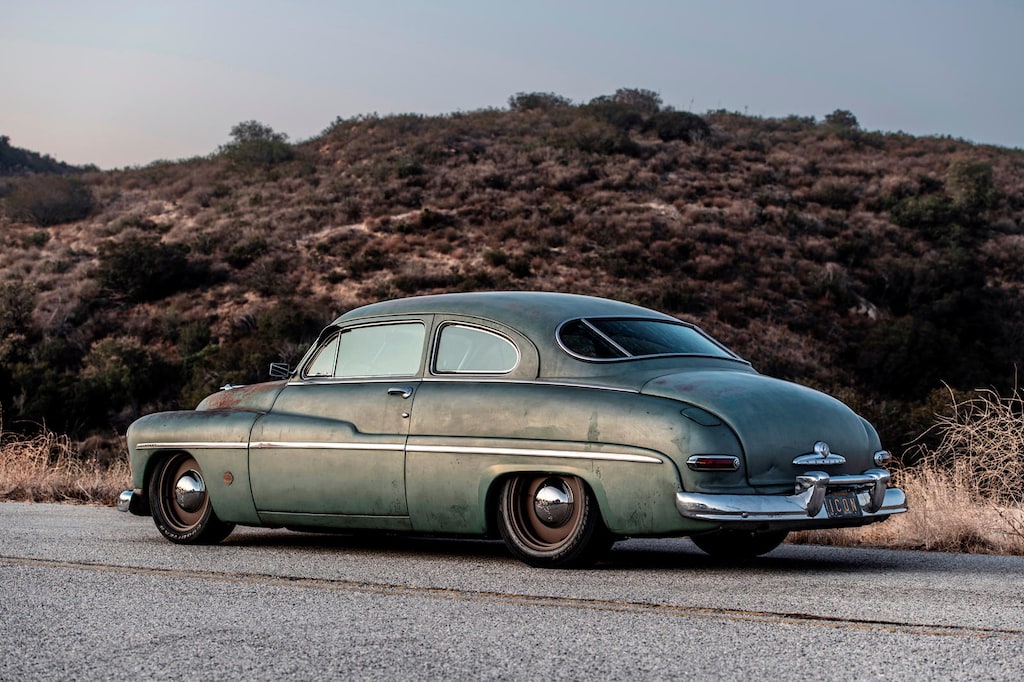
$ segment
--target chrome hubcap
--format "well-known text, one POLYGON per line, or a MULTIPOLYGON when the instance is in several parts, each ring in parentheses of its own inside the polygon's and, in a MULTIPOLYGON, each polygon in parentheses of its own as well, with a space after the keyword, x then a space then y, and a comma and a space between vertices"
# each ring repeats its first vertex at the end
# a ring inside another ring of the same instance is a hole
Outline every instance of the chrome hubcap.
POLYGON ((175 501, 180 509, 187 513, 194 513, 201 509, 206 499, 206 488, 204 479, 197 470, 189 470, 179 477, 174 488, 175 501))
POLYGON ((571 491, 565 483, 557 479, 549 479, 539 487, 534 497, 534 511, 537 518, 546 526, 553 528, 557 528, 567 523, 572 516, 574 507, 574 499, 571 491))

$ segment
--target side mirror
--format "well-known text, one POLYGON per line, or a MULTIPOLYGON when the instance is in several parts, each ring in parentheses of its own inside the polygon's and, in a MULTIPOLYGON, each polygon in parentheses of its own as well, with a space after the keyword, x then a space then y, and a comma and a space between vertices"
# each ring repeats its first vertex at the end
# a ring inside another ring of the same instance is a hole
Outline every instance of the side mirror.
POLYGON ((286 379, 290 377, 292 373, 291 369, 287 363, 271 363, 269 373, 271 378, 280 379, 286 379))

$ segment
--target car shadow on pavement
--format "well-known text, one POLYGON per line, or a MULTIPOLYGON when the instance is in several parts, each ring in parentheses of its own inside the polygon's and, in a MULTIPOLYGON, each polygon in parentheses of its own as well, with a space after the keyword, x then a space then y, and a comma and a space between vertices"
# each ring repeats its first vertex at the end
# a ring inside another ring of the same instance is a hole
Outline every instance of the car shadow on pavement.
MULTIPOLYGON (((746 560, 720 560, 707 555, 685 538, 666 539, 631 539, 618 542, 601 560, 588 570, 724 570, 767 571, 891 572, 905 566, 899 554, 883 551, 841 549, 808 545, 784 545, 764 556, 746 560)), ((405 556, 411 559, 421 557, 503 561, 518 563, 509 553, 502 541, 473 538, 459 538, 373 533, 314 533, 275 529, 246 529, 238 529, 223 543, 229 545, 288 548, 293 551, 317 553, 340 552, 367 555, 385 554, 392 559, 405 556)))

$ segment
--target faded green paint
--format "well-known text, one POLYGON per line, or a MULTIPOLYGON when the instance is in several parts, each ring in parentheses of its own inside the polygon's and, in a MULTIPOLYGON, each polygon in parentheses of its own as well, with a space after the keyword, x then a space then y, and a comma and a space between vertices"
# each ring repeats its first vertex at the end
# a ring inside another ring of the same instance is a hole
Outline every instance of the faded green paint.
POLYGON ((128 441, 136 487, 142 489, 157 458, 174 451, 190 451, 204 470, 216 514, 225 521, 321 529, 378 529, 478 535, 488 531, 488 502, 508 475, 549 473, 580 477, 593 492, 606 527, 619 535, 674 535, 710 530, 714 524, 684 520, 674 506, 678 491, 719 494, 792 493, 795 477, 805 469, 791 463, 795 456, 813 451, 815 441, 825 440, 848 461, 829 473, 858 473, 870 467, 879 441, 872 427, 839 402, 815 391, 759 375, 739 358, 667 357, 610 362, 583 362, 567 354, 555 343, 555 329, 567 319, 590 316, 673 318, 627 304, 585 297, 550 294, 497 293, 423 297, 375 304, 342 315, 321 335, 323 340, 347 327, 386 321, 414 320, 424 323, 426 339, 418 375, 368 379, 302 378, 226 390, 208 397, 195 411, 161 413, 140 419, 129 429, 128 441), (520 361, 512 373, 496 377, 430 373, 439 328, 449 322, 475 325, 510 338, 520 350, 520 361), (738 471, 692 472, 685 462, 693 454, 731 455, 741 462, 738 471))
POLYGON ((197 461, 206 481, 214 511, 223 520, 246 524, 260 524, 252 499, 249 479, 247 443, 252 424, 259 415, 255 412, 239 411, 207 410, 156 413, 137 420, 128 430, 127 437, 135 488, 144 491, 150 475, 161 458, 173 452, 189 452, 197 461), (141 449, 140 445, 154 444, 159 447, 141 449), (233 445, 237 447, 209 447, 214 444, 233 445), (229 472, 231 480, 229 485, 224 478, 229 472))

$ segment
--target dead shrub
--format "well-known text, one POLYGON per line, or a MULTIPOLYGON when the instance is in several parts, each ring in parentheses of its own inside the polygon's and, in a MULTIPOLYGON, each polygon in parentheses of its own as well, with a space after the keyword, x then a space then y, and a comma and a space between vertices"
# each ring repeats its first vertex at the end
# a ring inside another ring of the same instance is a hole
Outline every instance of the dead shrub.
POLYGON ((131 476, 124 447, 120 446, 120 457, 110 457, 108 453, 96 452, 84 457, 75 448, 68 436, 56 434, 44 427, 33 437, 4 432, 0 419, 0 500, 36 502, 73 502, 114 506, 120 493, 131 486, 131 476))
POLYGON ((845 545, 862 545, 955 552, 1024 554, 1024 398, 1015 387, 1007 397, 988 389, 975 391, 974 398, 960 399, 950 390, 951 414, 937 416, 931 431, 939 437, 938 446, 918 448, 919 463, 895 474, 896 483, 906 491, 911 511, 882 524, 860 529, 806 532, 793 535, 793 541, 845 545))

